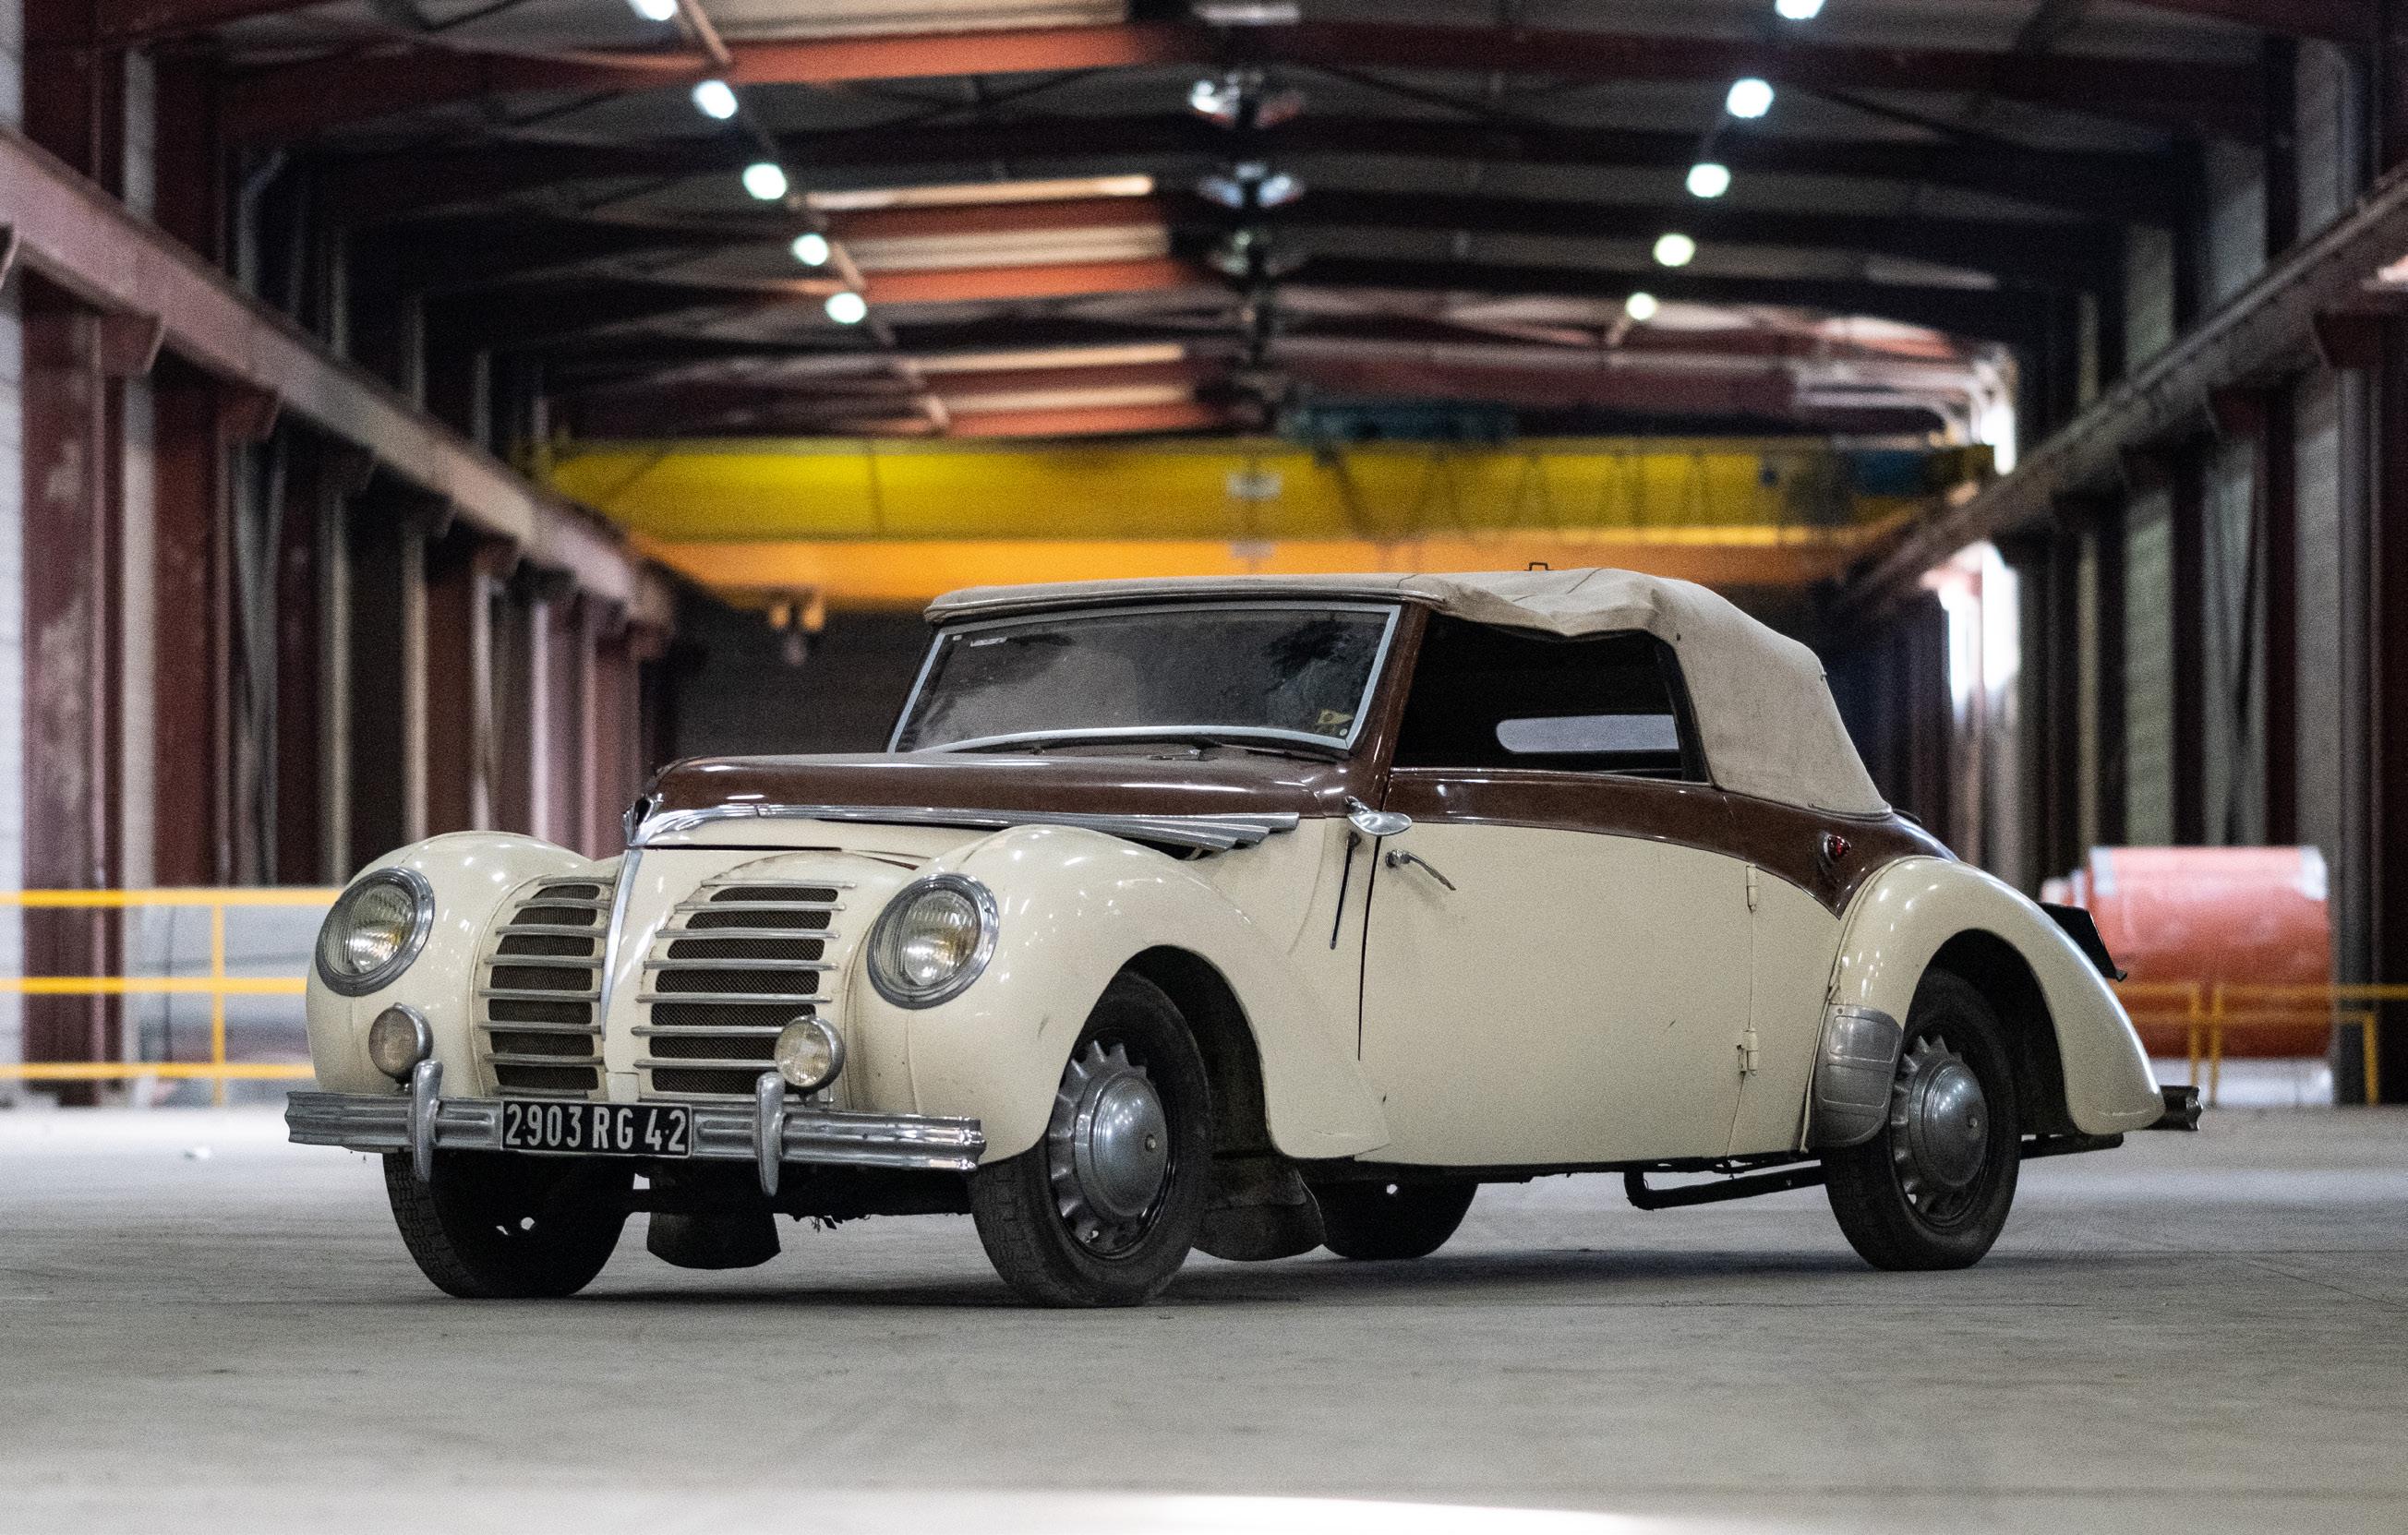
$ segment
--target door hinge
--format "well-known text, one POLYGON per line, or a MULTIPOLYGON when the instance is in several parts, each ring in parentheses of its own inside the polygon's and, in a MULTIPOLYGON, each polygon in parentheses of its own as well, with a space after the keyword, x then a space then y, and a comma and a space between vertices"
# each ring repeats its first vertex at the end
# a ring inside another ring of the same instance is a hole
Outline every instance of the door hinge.
POLYGON ((1746 869, 1746 898, 1748 910, 1752 913, 1757 910, 1759 894, 1759 870, 1751 863, 1746 869))
POLYGON ((1758 1070, 1758 1035, 1756 1028, 1752 1023, 1745 1030, 1738 1046, 1740 1074, 1743 1077, 1754 1074, 1758 1070))

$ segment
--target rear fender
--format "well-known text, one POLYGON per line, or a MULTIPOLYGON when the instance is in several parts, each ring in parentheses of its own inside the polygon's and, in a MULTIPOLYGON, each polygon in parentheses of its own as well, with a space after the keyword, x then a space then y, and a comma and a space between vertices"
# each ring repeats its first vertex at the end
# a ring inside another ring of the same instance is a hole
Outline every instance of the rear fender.
POLYGON ((2006 944, 2030 971, 2054 1032, 2066 1107, 2075 1128, 2086 1134, 2105 1135, 2146 1129, 2164 1113, 2164 1102, 2137 1033, 2104 979, 2071 939, 2034 904, 2012 887, 1970 865, 1931 858, 1909 858, 1892 865, 1869 883, 1849 907, 1832 983, 1832 1006, 1871 1007, 1904 1024, 1917 987, 1944 945, 1967 932, 1985 932, 2006 944))

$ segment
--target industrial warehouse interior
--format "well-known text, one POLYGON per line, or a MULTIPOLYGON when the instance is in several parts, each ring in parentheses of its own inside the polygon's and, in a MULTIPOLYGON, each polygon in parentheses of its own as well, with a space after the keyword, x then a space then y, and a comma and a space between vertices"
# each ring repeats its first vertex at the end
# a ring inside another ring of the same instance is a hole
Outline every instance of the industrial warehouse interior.
POLYGON ((13 1531, 1059 1532, 2386 1531, 2408 1519, 2408 0, 0 0, 0 1528, 13 1531))

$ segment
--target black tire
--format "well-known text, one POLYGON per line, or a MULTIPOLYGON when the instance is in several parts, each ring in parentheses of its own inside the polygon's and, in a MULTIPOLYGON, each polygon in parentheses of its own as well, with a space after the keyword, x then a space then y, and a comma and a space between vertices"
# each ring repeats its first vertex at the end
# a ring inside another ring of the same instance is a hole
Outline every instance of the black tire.
POLYGON ((1931 972, 1920 983, 1912 1004, 1887 1124, 1868 1143, 1826 1154, 1827 1197, 1843 1232, 1858 1255, 1877 1268, 1894 1271, 1930 1271, 1969 1267, 1987 1253, 2005 1223, 2014 1197, 2020 1163, 2020 1123, 2011 1045, 1994 1010, 1973 985, 1947 972, 1931 972), (1951 1057, 1977 1079, 1982 1096, 1971 1119, 1960 1113, 1953 1121, 1962 1133, 1943 1154, 1926 1150, 1916 1132, 1915 1095, 1945 1090, 1951 1057), (1978 1163, 1964 1181, 1938 1178, 1928 1170, 1972 1159, 1978 1140, 1978 1163))
POLYGON ((446 1293, 464 1299, 565 1298, 585 1287, 609 1260, 626 1219, 633 1175, 632 1163, 466 1152, 437 1153, 432 1185, 418 1178, 406 1152, 383 1157, 388 1198, 405 1244, 426 1277, 446 1293))
POLYGON ((1398 1260, 1423 1258, 1438 1250, 1458 1229, 1478 1191, 1476 1183, 1435 1180, 1431 1182, 1352 1182, 1320 1186, 1315 1191, 1325 1224, 1325 1246, 1342 1258, 1360 1260, 1398 1260))
POLYGON ((1158 1191, 1142 1215, 1107 1229, 1073 1229, 1077 1207, 1057 1191, 1054 1158, 1058 1140, 1053 1130, 1022 1155, 981 1168, 970 1179, 970 1205, 982 1242, 997 1272, 1023 1300, 1054 1308, 1140 1305, 1160 1292, 1182 1266, 1200 1228, 1211 1186, 1211 1109, 1209 1083, 1200 1055, 1182 1014, 1160 988, 1141 976, 1125 973, 1099 998, 1070 1054, 1073 1068, 1094 1052, 1121 1054, 1143 1072, 1161 1107, 1169 1153, 1158 1191))

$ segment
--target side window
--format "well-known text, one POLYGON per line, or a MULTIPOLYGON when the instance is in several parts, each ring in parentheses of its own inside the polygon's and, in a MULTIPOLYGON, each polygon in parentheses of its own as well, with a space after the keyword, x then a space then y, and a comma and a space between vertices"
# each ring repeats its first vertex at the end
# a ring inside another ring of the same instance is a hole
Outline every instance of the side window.
POLYGON ((1703 781, 1705 768, 1672 650, 1652 634, 1630 632, 1570 639, 1490 627, 1438 615, 1429 621, 1411 684, 1395 761, 1398 767, 1487 768, 1527 767, 1703 781))

